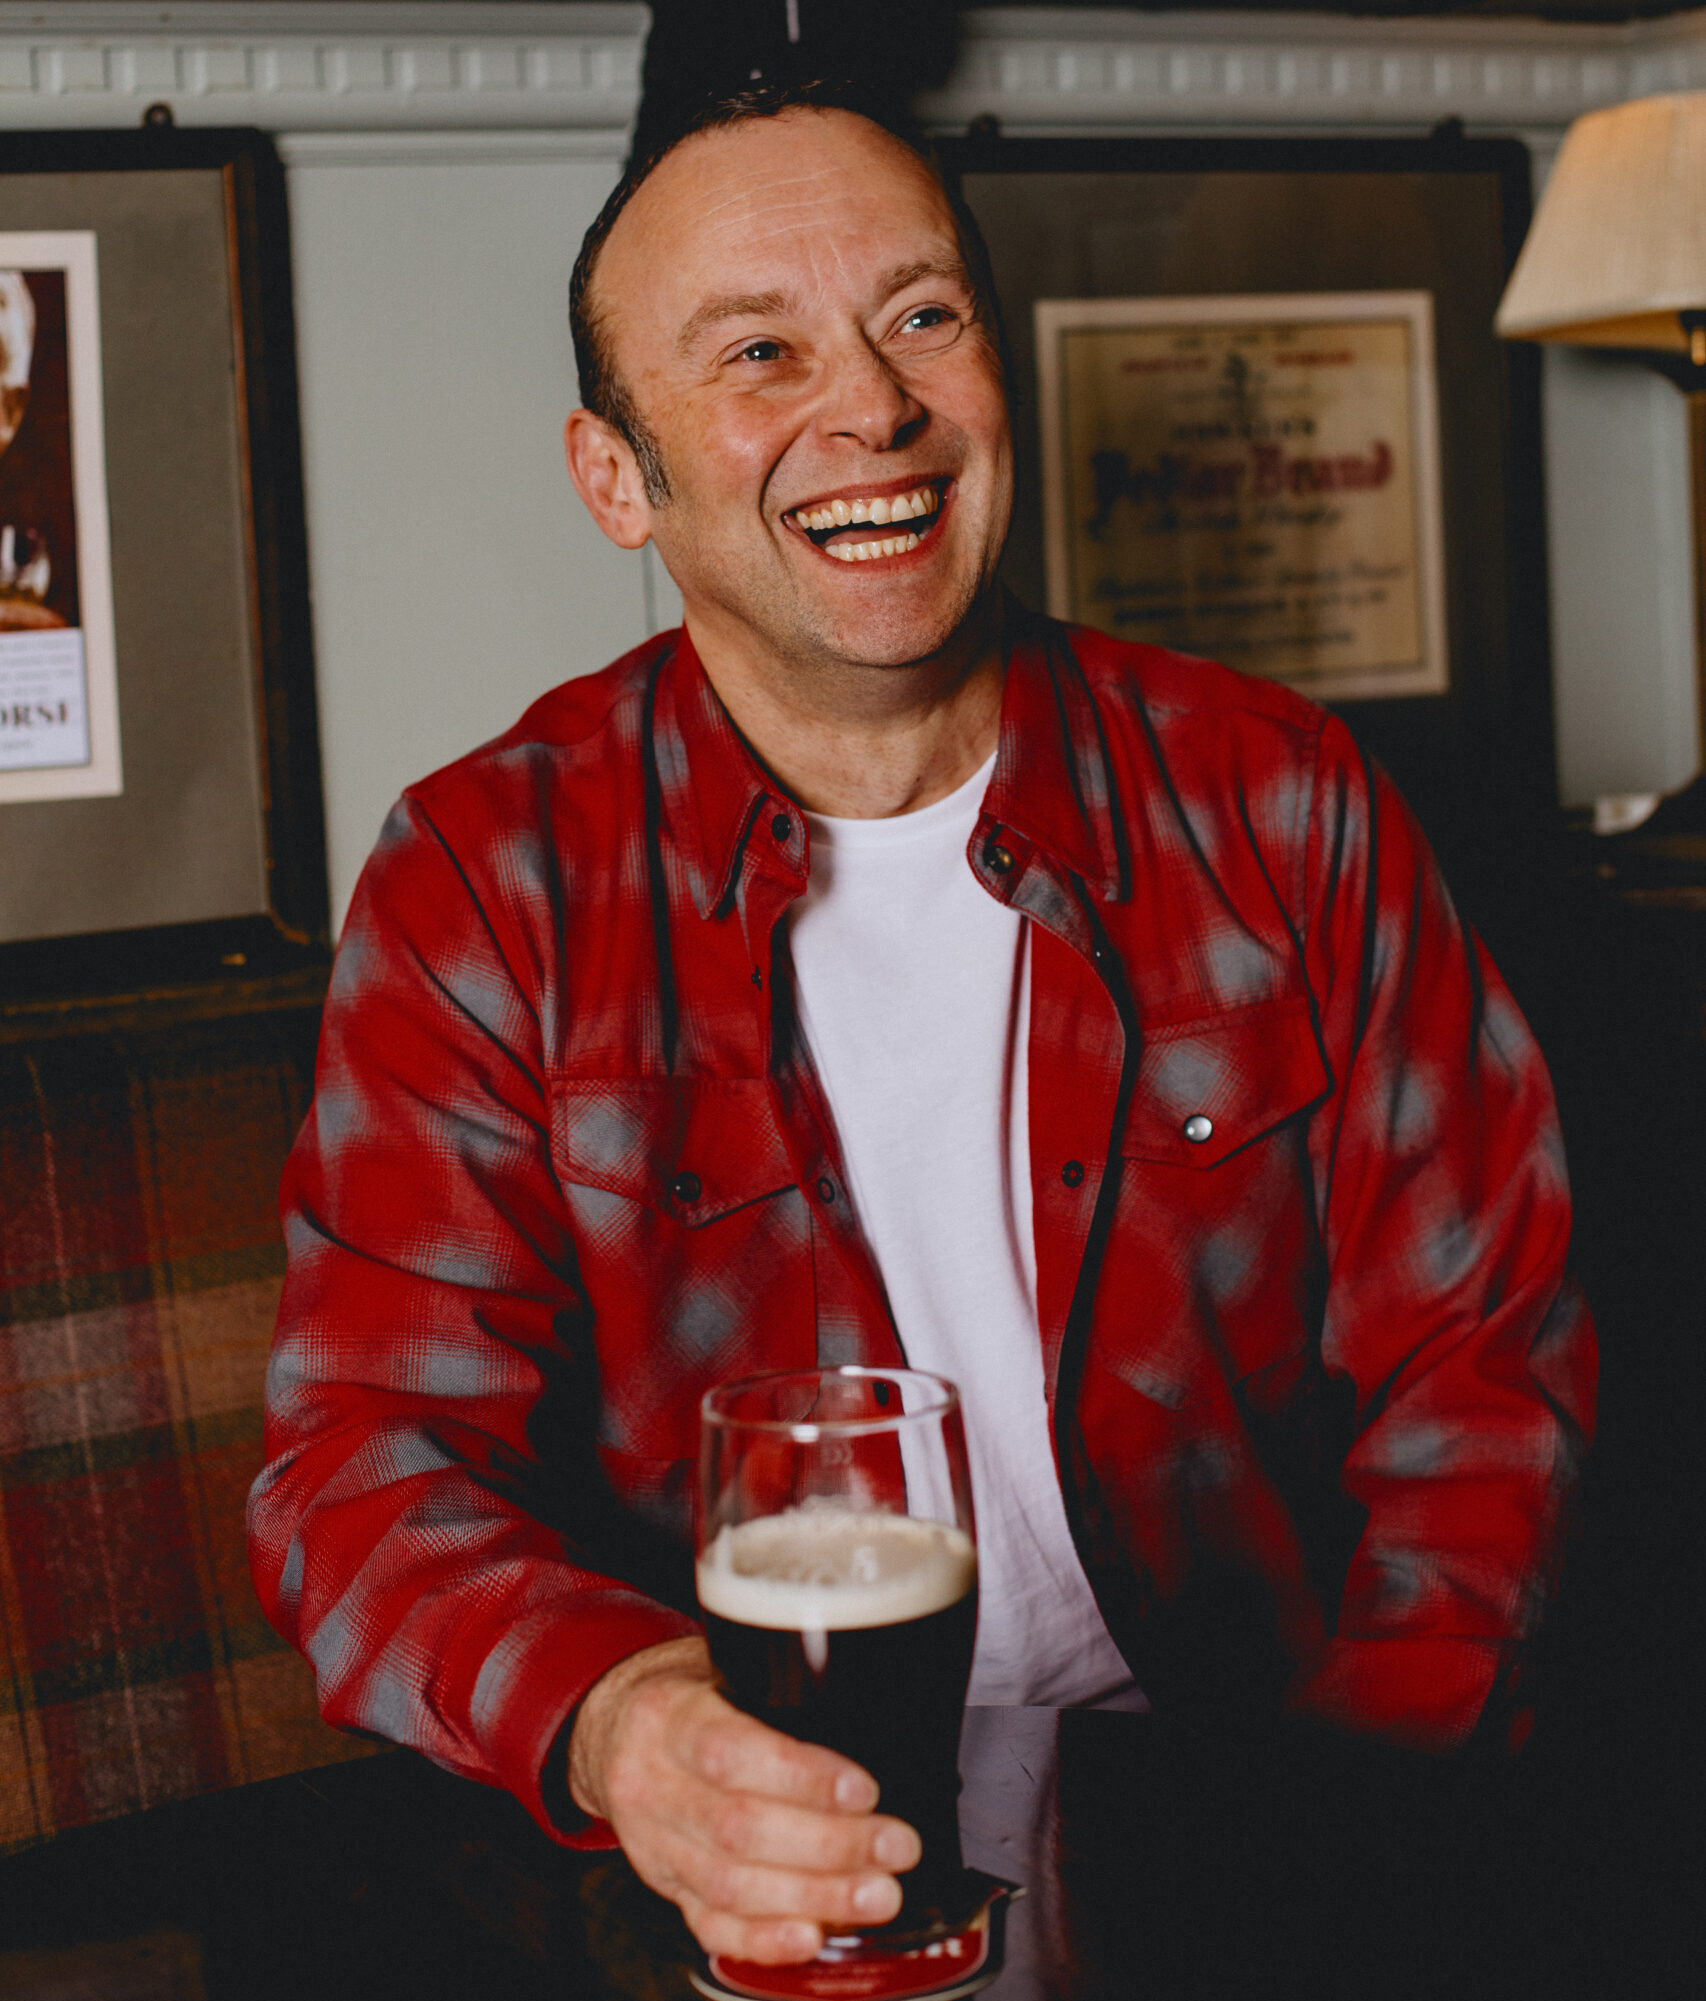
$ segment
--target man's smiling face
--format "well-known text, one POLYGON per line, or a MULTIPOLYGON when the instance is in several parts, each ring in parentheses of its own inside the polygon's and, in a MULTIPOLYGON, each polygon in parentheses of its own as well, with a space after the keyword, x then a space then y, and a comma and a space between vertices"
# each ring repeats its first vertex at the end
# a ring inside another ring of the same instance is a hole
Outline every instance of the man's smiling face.
POLYGON ((670 485, 667 503, 647 506, 645 524, 680 589, 700 650, 733 647, 791 669, 814 662, 883 667, 927 660, 947 646, 990 590, 1009 522, 1012 478, 1008 418, 996 341, 981 317, 947 200, 921 160, 880 128, 843 111, 797 110, 695 135, 664 160, 625 209, 601 252, 593 290, 614 366, 657 444, 670 485))

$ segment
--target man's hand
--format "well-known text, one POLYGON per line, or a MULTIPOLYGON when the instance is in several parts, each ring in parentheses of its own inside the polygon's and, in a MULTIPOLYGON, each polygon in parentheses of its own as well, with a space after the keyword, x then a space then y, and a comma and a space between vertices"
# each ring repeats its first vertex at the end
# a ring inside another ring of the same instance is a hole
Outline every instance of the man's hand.
POLYGON ((720 1696, 705 1642, 694 1637, 646 1649, 603 1675, 584 1700, 569 1746, 569 1790, 582 1810, 609 1820, 639 1876, 678 1906, 705 1950, 768 1964, 807 1960, 818 1951, 825 1929, 885 1922, 899 1910, 900 1889, 891 1872, 913 1867, 921 1854, 920 1838, 904 1822, 875 1814, 878 1785, 861 1767, 827 1749, 798 1742, 744 1715, 720 1696))

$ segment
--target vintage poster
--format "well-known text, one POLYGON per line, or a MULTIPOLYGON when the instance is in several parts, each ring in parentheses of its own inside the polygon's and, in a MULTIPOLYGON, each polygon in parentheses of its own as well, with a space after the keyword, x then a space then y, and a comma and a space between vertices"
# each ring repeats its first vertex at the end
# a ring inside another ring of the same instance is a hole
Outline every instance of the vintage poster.
POLYGON ((119 794, 122 786, 107 510, 95 235, 88 231, 0 233, 0 804, 119 794))
POLYGON ((1443 694, 1448 682, 1431 294, 1377 293, 1036 302, 1049 611, 1054 615, 1207 657, 1293 685, 1319 700, 1443 694))

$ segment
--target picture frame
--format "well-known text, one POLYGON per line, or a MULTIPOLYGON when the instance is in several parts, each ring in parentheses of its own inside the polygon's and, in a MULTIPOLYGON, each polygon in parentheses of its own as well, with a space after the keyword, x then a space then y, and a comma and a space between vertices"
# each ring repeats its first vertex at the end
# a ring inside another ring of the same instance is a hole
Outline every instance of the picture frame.
POLYGON ((96 245, 93 231, 0 233, 0 803, 68 797, 108 797, 122 792, 106 492, 96 245))
POLYGON ((943 168, 980 229, 1001 314, 1014 407, 1015 511, 1002 571, 1013 592, 1032 607, 1048 604, 1042 397, 1035 312, 1038 302, 1426 293, 1431 298, 1437 410, 1445 685, 1376 699, 1349 686, 1320 693, 1399 783, 1470 906, 1490 910, 1500 844, 1559 820, 1553 743, 1540 444, 1539 361, 1533 350, 1496 339, 1492 318, 1530 217, 1530 159, 1519 140, 1467 138, 1454 121, 1427 138, 1007 138, 989 121, 936 143, 943 168))
MULTIPOLYGON (((126 132, 0 134, 0 264, 46 296, 40 273, 66 273, 65 341, 73 479, 57 474, 39 450, 28 477, 7 472, 33 421, 28 404, 0 464, 0 542, 62 562, 74 538, 89 699, 87 759, 13 745, 10 771, 0 741, 0 1016, 191 988, 217 992, 291 975, 319 976, 329 962, 328 903, 309 607, 285 183, 276 148, 260 131, 159 126, 126 132), (101 597, 104 553, 110 563, 110 655, 105 690, 89 593, 101 597), (74 489, 72 536, 37 531, 67 484, 74 489)), ((0 684, 6 675, 4 619, 0 617, 0 684)))
POLYGON ((1037 301, 1033 309, 1038 367, 1047 604, 1051 616, 1157 642, 1281 680, 1321 700, 1439 695, 1449 688, 1432 301, 1427 291, 1037 301))

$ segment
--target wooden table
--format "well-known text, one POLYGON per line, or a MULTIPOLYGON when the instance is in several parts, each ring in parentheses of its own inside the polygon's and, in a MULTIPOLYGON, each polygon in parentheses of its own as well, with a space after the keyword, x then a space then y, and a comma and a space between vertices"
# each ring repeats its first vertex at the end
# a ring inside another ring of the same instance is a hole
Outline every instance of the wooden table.
MULTIPOLYGON (((1541 1746, 1514 1767, 1447 1765, 1302 1734, 1255 1746, 1203 1745, 1145 1715, 999 1710, 972 1713, 963 1749, 967 1860, 1030 1885, 1008 1920, 1008 1968, 990 1994, 998 2001, 1334 1996, 1441 2001, 1469 1995, 1659 1997, 1694 1992, 1695 1872, 1675 1811, 1693 1787, 1664 1743, 1632 1762, 1626 1742, 1541 1746)), ((135 1815, 0 1862, 0 1995, 9 2001, 459 2001, 685 2000, 685 1936, 675 1915, 614 1855, 579 1856, 554 1847, 507 1797, 447 1776, 406 1753, 394 1753, 135 1815)))

